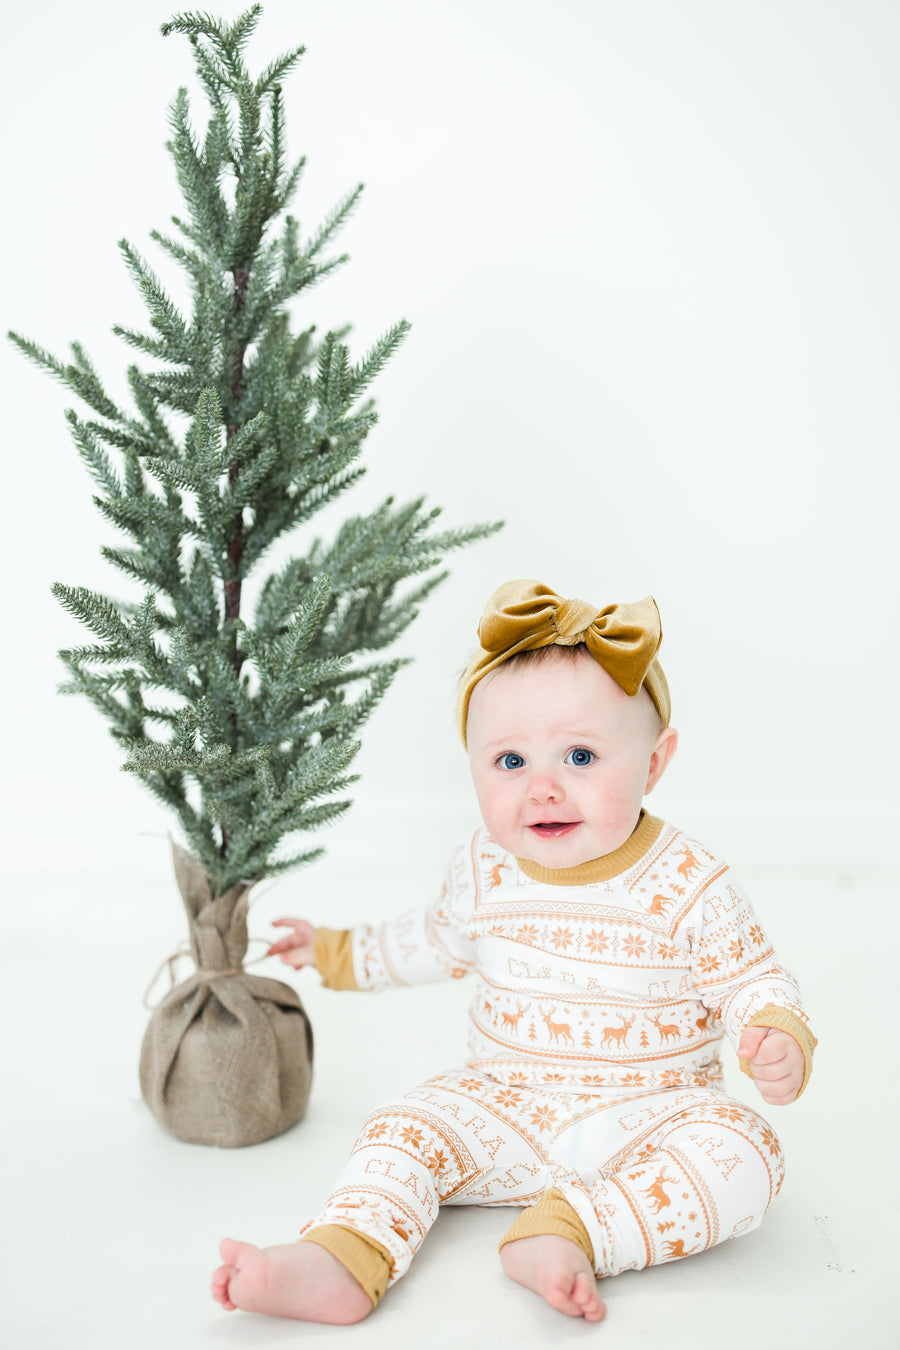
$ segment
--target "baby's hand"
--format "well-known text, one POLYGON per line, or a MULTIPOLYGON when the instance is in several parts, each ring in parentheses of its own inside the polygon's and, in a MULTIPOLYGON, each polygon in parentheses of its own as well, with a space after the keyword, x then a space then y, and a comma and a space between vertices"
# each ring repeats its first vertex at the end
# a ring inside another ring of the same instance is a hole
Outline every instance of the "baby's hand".
POLYGON ((299 919, 284 918, 273 921, 273 926, 285 926, 293 929, 292 934, 277 941, 270 946, 266 954, 280 956, 282 962, 296 969, 315 964, 314 942, 316 929, 306 921, 299 919))
POLYGON ((804 1055, 797 1041, 789 1033, 762 1026, 752 1026, 743 1031, 737 1049, 739 1057, 748 1061, 751 1075, 764 1100, 770 1104, 784 1105, 793 1101, 799 1093, 805 1073, 804 1055))

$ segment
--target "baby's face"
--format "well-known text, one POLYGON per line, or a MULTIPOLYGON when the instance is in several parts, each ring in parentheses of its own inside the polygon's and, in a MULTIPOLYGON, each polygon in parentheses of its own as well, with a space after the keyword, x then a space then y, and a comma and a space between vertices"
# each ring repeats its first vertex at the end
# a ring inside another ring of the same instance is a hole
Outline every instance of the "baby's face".
POLYGON ((467 737, 471 771, 484 823, 497 843, 513 854, 550 868, 570 868, 612 852, 626 841, 638 822, 642 799, 660 777, 675 747, 676 733, 670 729, 659 733, 648 694, 629 697, 593 659, 550 658, 541 664, 502 666, 475 686, 469 705, 467 737))

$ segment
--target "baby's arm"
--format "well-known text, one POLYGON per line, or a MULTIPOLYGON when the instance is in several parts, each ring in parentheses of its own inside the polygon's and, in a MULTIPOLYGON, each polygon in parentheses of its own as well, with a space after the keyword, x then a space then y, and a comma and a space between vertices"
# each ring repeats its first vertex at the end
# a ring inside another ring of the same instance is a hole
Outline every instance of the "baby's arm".
POLYGON ((294 932, 270 945, 266 955, 279 955, 282 962, 297 969, 312 965, 318 970, 326 987, 339 990, 353 990, 359 987, 355 978, 352 951, 352 930, 335 930, 323 927, 315 927, 305 920, 288 918, 273 921, 273 926, 290 927, 294 932))
POLYGON ((723 869, 697 900, 702 915, 700 924, 689 923, 687 935, 695 984, 705 1005, 710 1008, 737 1050, 741 1069, 749 1075, 767 1103, 783 1105, 794 1101, 804 1089, 809 1077, 816 1040, 809 1027, 795 978, 780 963, 746 895, 730 871, 723 869))
POLYGON ((477 890, 472 878, 471 840, 454 853, 440 897, 426 908, 408 911, 392 920, 375 925, 363 924, 344 930, 316 927, 300 919, 282 919, 277 924, 293 929, 292 933, 271 945, 268 951, 296 969, 312 964, 320 974, 325 987, 341 990, 375 990, 462 977, 475 966, 475 951, 471 923, 477 890))

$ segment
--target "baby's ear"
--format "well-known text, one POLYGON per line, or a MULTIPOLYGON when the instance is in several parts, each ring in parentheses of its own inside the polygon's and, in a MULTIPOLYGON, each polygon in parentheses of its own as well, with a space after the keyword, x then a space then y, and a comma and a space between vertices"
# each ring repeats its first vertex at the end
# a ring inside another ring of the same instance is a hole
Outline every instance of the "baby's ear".
POLYGON ((678 733, 673 727, 667 727, 660 732, 651 755, 647 782, 644 790, 645 794, 651 791, 661 778, 677 747, 678 739, 678 733))

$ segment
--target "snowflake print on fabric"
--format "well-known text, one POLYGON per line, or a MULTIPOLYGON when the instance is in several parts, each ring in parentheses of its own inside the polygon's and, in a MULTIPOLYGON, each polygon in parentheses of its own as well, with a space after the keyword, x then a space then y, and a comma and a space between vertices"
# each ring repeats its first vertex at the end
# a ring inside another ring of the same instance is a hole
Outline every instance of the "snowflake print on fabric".
POLYGON ((772 1156, 779 1155, 781 1151, 778 1139, 774 1132, 770 1127, 767 1126, 762 1129, 762 1142, 772 1156))
POLYGON ((573 942, 573 935, 569 929, 565 929, 560 926, 556 930, 550 937, 550 941, 556 950, 566 950, 573 942))
POLYGON ((736 1105, 728 1105, 714 1108, 714 1113, 718 1118, 737 1122, 743 1118, 744 1112, 736 1105))
POLYGON ((609 949, 610 942, 606 934, 602 931, 592 930, 588 935, 586 940, 589 951, 594 955, 600 955, 609 949))
POLYGON ((539 1107, 531 1116, 531 1124, 535 1126, 542 1132, 545 1130, 549 1131, 553 1129, 557 1119, 557 1113, 549 1107, 539 1107))

